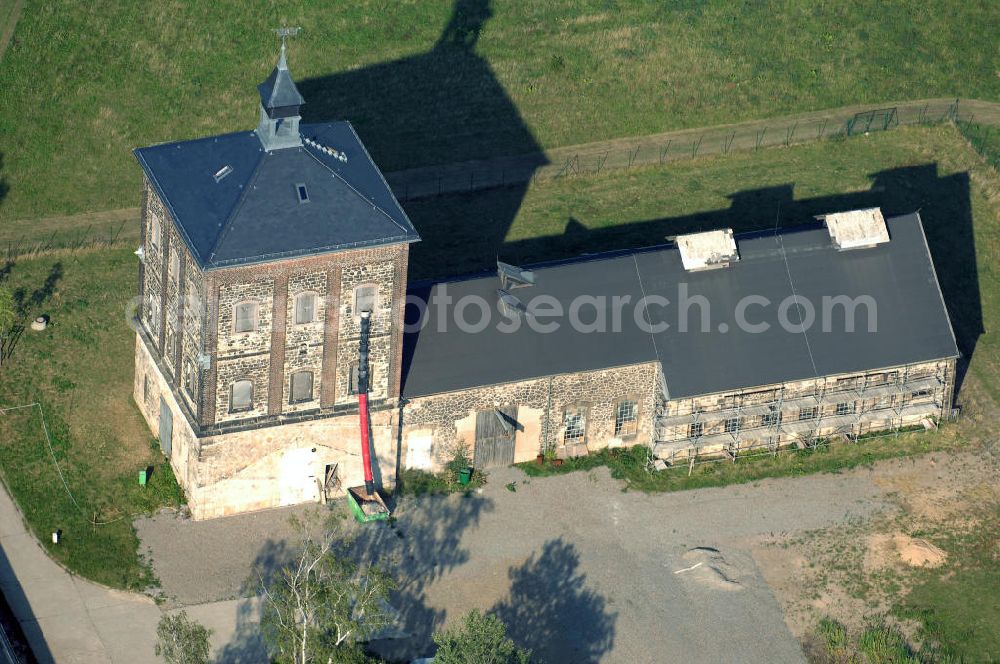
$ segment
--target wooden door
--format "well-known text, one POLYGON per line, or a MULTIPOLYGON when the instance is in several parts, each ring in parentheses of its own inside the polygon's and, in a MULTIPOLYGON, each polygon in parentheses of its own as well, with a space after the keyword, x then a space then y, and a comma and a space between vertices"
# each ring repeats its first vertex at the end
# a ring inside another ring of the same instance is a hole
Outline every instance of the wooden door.
POLYGON ((514 463, 514 446, 517 427, 517 406, 478 412, 476 419, 476 438, 474 454, 474 467, 483 468, 508 466, 514 463))
POLYGON ((161 396, 160 403, 159 434, 160 447, 163 453, 169 460, 171 456, 172 444, 172 412, 165 401, 161 396))

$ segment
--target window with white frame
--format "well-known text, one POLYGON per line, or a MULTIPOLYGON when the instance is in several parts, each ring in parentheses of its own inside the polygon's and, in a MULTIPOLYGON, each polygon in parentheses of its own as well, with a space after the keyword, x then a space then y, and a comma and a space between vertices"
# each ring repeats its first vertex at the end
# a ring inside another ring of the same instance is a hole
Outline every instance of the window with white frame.
POLYGON ((812 406, 810 407, 804 407, 799 410, 798 420, 807 420, 816 419, 819 414, 819 406, 812 406))
POLYGON ((688 437, 692 438, 701 436, 703 433, 704 427, 702 422, 694 422, 689 425, 688 437))
POLYGON ((725 433, 737 433, 740 428, 740 417, 733 417, 725 420, 725 433))
POLYGON ((234 308, 234 331, 238 333, 251 332, 257 328, 257 304, 253 302, 238 303, 234 308))
POLYGON ((782 418, 782 414, 779 412, 766 413, 768 414, 761 415, 761 426, 766 427, 774 426, 781 423, 782 418))
POLYGON ((313 371, 299 371, 291 374, 290 398, 291 403, 299 403, 313 400, 313 371))
POLYGON ((856 409, 856 402, 844 402, 836 404, 836 415, 846 415, 855 413, 856 409))
POLYGON ((253 404, 253 383, 249 380, 241 380, 233 383, 231 388, 230 401, 230 412, 236 412, 250 410, 253 404))
POLYGON ((376 304, 377 290, 376 286, 371 284, 364 284, 355 288, 354 295, 355 314, 359 315, 363 312, 373 312, 376 304))
POLYGON ((316 306, 316 295, 313 293, 301 293, 295 297, 294 314, 294 320, 296 324, 304 324, 313 322, 315 320, 316 306))
POLYGON ((582 406, 576 406, 565 409, 564 417, 564 443, 569 444, 585 442, 587 419, 587 408, 582 406))
POLYGON ((614 433, 616 437, 634 436, 637 432, 638 418, 637 419, 638 406, 637 402, 633 400, 623 400, 617 403, 615 410, 615 426, 614 433))

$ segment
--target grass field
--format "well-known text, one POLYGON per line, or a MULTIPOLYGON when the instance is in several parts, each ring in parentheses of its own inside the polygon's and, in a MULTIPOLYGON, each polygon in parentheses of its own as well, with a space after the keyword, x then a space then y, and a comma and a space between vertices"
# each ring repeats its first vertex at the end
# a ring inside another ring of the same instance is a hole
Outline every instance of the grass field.
MULTIPOLYGON (((818 452, 697 468, 693 475, 660 480, 681 488, 751 481, 763 477, 833 470, 897 455, 966 445, 974 425, 993 431, 993 422, 983 422, 975 403, 995 399, 1000 381, 1000 342, 979 333, 1000 323, 1000 285, 994 263, 1000 249, 1000 186, 996 175, 953 127, 905 128, 886 134, 677 163, 669 167, 537 183, 525 190, 511 189, 409 204, 408 209, 426 240, 415 247, 413 275, 430 276, 487 266, 495 259, 496 249, 480 245, 484 224, 493 224, 506 242, 500 255, 525 260, 553 259, 601 249, 660 242, 663 236, 692 228, 731 225, 740 230, 772 227, 780 201, 780 224, 796 223, 816 213, 864 204, 882 204, 888 211, 905 212, 920 208, 962 345, 971 362, 960 399, 970 414, 938 435, 912 434, 818 452)), ((53 469, 35 410, 0 415, 0 468, 43 543, 53 528, 62 528, 66 539, 51 553, 79 574, 121 587, 140 587, 151 579, 138 557, 128 515, 183 500, 164 466, 145 490, 137 487, 137 470, 160 459, 155 444, 131 401, 133 338, 125 316, 135 288, 135 259, 128 248, 38 257, 9 266, 7 284, 25 288, 32 314, 48 312, 54 324, 43 334, 26 332, 12 361, 0 371, 0 408, 40 401, 47 415, 58 460, 82 509, 74 508, 53 469), (90 526, 94 516, 110 525, 90 526)), ((920 611, 944 611, 956 591, 981 596, 982 575, 970 566, 968 576, 955 575, 962 588, 945 595, 930 587, 919 605, 920 611)), ((635 489, 644 489, 644 470, 625 475, 635 489)))
POLYGON ((349 3, 319 3, 297 0, 248 10, 241 2, 188 3, 175 0, 150 5, 119 0, 85 7, 68 0, 28 1, 0 71, 0 174, 9 190, 0 210, 0 221, 135 206, 141 175, 128 150, 139 145, 254 127, 257 114, 256 87, 274 64, 278 44, 270 29, 285 23, 305 28, 292 45, 292 66, 307 99, 307 120, 345 118, 353 121, 384 170, 627 136, 859 103, 942 96, 1000 99, 1000 55, 995 46, 1000 7, 989 0, 873 3, 854 0, 826 5, 799 0, 772 3, 664 2, 657 0, 555 0, 537 4, 508 0, 359 0, 349 3))
POLYGON ((0 415, 0 472, 27 517, 29 526, 53 558, 85 577, 119 588, 141 589, 153 583, 150 569, 139 560, 131 516, 182 502, 183 496, 131 398, 134 337, 126 321, 135 280, 135 257, 126 249, 38 259, 5 266, 3 283, 19 294, 29 318, 46 312, 52 323, 44 332, 25 331, 12 360, 0 369, 0 409, 39 402, 53 446, 50 454, 38 408, 25 408, 0 415), (138 486, 139 470, 155 466, 148 486, 138 486), (62 543, 51 545, 51 531, 62 530, 62 543), (53 456, 64 474, 72 498, 60 480, 53 456))

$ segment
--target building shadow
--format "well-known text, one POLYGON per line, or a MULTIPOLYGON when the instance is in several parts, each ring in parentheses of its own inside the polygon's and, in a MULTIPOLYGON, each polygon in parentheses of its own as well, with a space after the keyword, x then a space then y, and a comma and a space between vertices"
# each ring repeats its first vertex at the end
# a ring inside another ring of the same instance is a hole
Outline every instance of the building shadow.
MULTIPOLYGON (((297 84, 306 101, 303 111, 303 122, 322 122, 341 118, 352 122, 376 163, 385 172, 541 151, 540 147, 487 60, 475 52, 480 34, 493 13, 490 0, 455 0, 450 18, 436 43, 428 51, 409 57, 302 81, 297 84)), ((467 239, 461 227, 473 226, 475 242, 454 242, 448 228, 435 228, 432 236, 411 247, 411 255, 419 263, 425 254, 471 253, 484 260, 495 255, 517 213, 528 186, 527 182, 506 187, 504 196, 487 216, 468 219, 450 216, 455 221, 451 231, 467 239)))
POLYGON ((0 546, 0 589, 2 593, 0 600, 0 625, 17 656, 21 657, 23 664, 46 664, 55 661, 48 647, 29 602, 4 550, 0 546), (24 632, 26 628, 31 632, 30 636, 24 632))
MULTIPOLYGON (((494 251, 508 261, 527 265, 575 258, 585 255, 656 246, 679 234, 729 227, 738 233, 768 230, 811 223, 815 215, 879 205, 887 217, 919 211, 941 287, 962 356, 959 362, 956 388, 960 388, 979 337, 984 333, 968 172, 940 174, 936 162, 879 171, 870 175, 871 187, 866 190, 796 200, 793 183, 731 193, 729 207, 687 215, 643 220, 590 230, 574 216, 568 217, 562 234, 503 242, 494 251)), ((455 248, 478 242, 474 227, 454 230, 449 221, 436 222, 429 208, 435 206, 442 210, 444 219, 472 218, 479 210, 491 208, 510 194, 503 189, 438 199, 426 205, 413 206, 419 212, 412 217, 424 236, 427 252, 411 261, 411 278, 442 279, 454 274, 493 271, 493 253, 455 253, 455 248), (438 247, 438 241, 445 233, 449 240, 438 247)), ((413 293, 427 292, 428 283, 414 283, 413 293)), ((404 379, 410 354, 404 354, 404 379)), ((407 348, 416 341, 407 334, 407 348)))

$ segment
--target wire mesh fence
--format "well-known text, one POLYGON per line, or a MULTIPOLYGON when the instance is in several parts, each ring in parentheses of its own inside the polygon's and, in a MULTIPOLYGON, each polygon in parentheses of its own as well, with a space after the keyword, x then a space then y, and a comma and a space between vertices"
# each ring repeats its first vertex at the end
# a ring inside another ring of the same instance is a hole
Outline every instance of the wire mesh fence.
POLYGON ((523 184, 535 181, 596 174, 671 163, 703 156, 799 144, 818 140, 861 135, 907 125, 935 124, 942 122, 970 121, 975 115, 959 99, 939 99, 890 105, 839 109, 765 121, 674 132, 631 139, 623 139, 554 149, 547 152, 409 170, 390 174, 386 177, 397 197, 403 201, 523 184))
POLYGON ((138 240, 138 225, 135 220, 91 223, 81 228, 70 228, 54 231, 43 236, 22 236, 7 240, 0 244, 0 262, 56 253, 70 253, 89 248, 135 245, 138 240))

